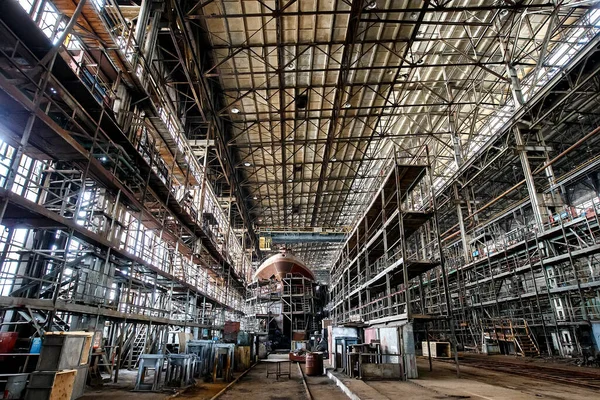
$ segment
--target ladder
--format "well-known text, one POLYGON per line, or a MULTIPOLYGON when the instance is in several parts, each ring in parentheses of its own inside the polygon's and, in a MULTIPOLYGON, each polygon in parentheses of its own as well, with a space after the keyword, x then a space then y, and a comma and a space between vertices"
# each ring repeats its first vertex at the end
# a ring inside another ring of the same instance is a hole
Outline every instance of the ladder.
POLYGON ((303 312, 306 314, 311 314, 312 312, 312 306, 311 308, 310 300, 305 298, 303 304, 303 312))
POLYGON ((146 325, 142 325, 138 331, 131 345, 126 364, 127 369, 131 369, 135 368, 139 359, 140 355, 144 354, 146 345, 147 331, 148 327, 146 325))

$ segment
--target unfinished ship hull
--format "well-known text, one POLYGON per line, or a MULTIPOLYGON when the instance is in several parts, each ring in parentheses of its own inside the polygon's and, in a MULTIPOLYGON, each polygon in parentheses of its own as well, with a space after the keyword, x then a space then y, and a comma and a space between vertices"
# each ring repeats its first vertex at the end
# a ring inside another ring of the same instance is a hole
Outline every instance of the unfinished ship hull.
POLYGON ((254 280, 262 280, 275 279, 280 281, 289 274, 296 276, 302 276, 315 282, 315 277, 313 273, 302 261, 290 254, 276 254, 263 262, 263 263, 254 274, 254 280))

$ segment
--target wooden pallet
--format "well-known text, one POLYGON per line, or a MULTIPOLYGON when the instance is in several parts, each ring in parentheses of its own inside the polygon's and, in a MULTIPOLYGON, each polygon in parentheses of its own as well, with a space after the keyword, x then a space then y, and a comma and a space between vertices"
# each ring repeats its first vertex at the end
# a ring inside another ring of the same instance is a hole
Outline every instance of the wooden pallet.
POLYGON ((77 370, 48 371, 38 371, 34 372, 30 375, 30 379, 25 397, 25 400, 70 400, 72 396, 77 370))
POLYGON ((74 383, 77 372, 76 370, 65 370, 57 372, 52 388, 49 399, 52 400, 70 400, 72 395, 74 383))

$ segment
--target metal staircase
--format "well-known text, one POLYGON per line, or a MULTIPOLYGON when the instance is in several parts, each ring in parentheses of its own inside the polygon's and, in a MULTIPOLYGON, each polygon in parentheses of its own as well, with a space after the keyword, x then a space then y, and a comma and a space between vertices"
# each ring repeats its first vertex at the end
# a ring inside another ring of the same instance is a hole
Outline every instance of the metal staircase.
MULTIPOLYGON (((40 328, 44 328, 42 325, 48 326, 48 312, 41 310, 27 310, 30 312, 27 312, 19 309, 19 315, 26 321, 31 323, 40 328)), ((59 331, 64 332, 68 331, 70 327, 68 323, 67 323, 58 316, 54 314, 50 327, 50 331, 59 331)))
POLYGON ((144 325, 139 331, 134 340, 132 344, 131 355, 128 359, 128 369, 133 369, 137 364, 140 355, 145 353, 146 339, 146 335, 147 327, 144 325))
POLYGON ((513 333, 513 338, 516 345, 518 354, 522 356, 534 357, 540 355, 539 347, 537 343, 528 326, 527 321, 523 319, 523 325, 513 325, 511 321, 511 329, 513 333))
MULTIPOLYGON (((140 355, 145 353, 147 338, 148 325, 141 325, 136 331, 136 329, 133 325, 131 331, 132 336, 124 343, 123 360, 122 367, 129 369, 134 369, 136 366, 140 355)), ((129 333, 127 328, 126 334, 129 333)))

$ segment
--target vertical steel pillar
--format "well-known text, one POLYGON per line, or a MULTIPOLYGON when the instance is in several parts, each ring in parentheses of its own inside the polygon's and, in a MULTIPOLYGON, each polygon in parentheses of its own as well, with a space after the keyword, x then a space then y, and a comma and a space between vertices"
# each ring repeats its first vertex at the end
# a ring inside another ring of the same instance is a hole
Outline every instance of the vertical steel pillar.
POLYGON ((499 46, 505 65, 507 74, 510 81, 510 86, 515 108, 517 108, 525 104, 525 100, 523 94, 520 81, 515 67, 511 60, 510 51, 508 48, 508 40, 501 34, 502 28, 501 24, 497 18, 494 23, 498 33, 499 46))
MULTIPOLYGON (((424 322, 426 333, 426 343, 428 350, 428 356, 429 370, 431 373, 432 369, 432 357, 430 344, 429 333, 429 321, 425 320, 424 322)), ((425 297, 424 292, 423 285, 423 281, 422 274, 419 274, 419 286, 420 294, 422 302, 425 297)), ((426 315, 426 307, 424 303, 423 302, 423 308, 422 313, 426 315)))
POLYGON ((403 281, 405 289, 406 313, 406 317, 409 321, 411 317, 410 302, 411 304, 410 293, 410 288, 408 276, 408 267, 407 252, 405 236, 403 216, 402 201, 401 181, 399 173, 398 160, 396 149, 394 149, 394 170, 396 185, 396 192, 398 212, 401 249, 403 273, 403 281))
POLYGON ((448 285, 448 278, 445 267, 445 258, 442 250, 443 248, 439 230, 439 223, 437 209, 437 203, 435 193, 429 152, 429 148, 426 146, 427 169, 427 173, 429 180, 429 185, 431 192, 431 196, 433 212, 433 219, 435 227, 435 234, 437 241, 440 260, 440 266, 442 277, 444 284, 444 290, 447 312, 447 319, 450 325, 451 334, 454 340, 454 350, 456 370, 457 377, 460 377, 460 370, 456 342, 457 342, 453 315, 452 315, 450 295, 448 285))
POLYGON ((539 196, 536 189, 532 171, 529 162, 525 148, 525 145, 519 128, 515 126, 513 130, 524 174, 526 184, 530 198, 531 205, 533 210, 535 221, 540 230, 544 231, 544 214, 542 211, 542 205, 540 202, 539 196))
POLYGON ((576 267, 573 258, 570 244, 569 244, 567 235, 562 218, 560 218, 560 224, 567 251, 569 262, 569 264, 571 267, 576 284, 581 303, 580 305, 582 313, 582 321, 588 321, 587 311, 585 305, 585 297, 582 290, 580 278, 578 276, 576 267))
POLYGON ((547 271, 544 262, 544 255, 540 248, 540 243, 539 238, 536 231, 534 232, 536 245, 539 253, 539 260, 540 266, 544 276, 545 285, 547 298, 554 316, 554 326, 556 334, 557 341, 559 346, 559 354, 564 357, 564 351, 562 347, 561 342, 560 332, 558 324, 558 317, 554 303, 551 295, 550 288, 550 284, 547 271))
POLYGON ((464 223, 464 219, 462 210, 460 197, 457 183, 454 183, 453 188, 457 214, 458 218, 459 226, 461 234, 461 241, 463 249, 463 253, 465 260, 465 264, 470 263, 471 255, 469 251, 468 238, 466 230, 464 223))

